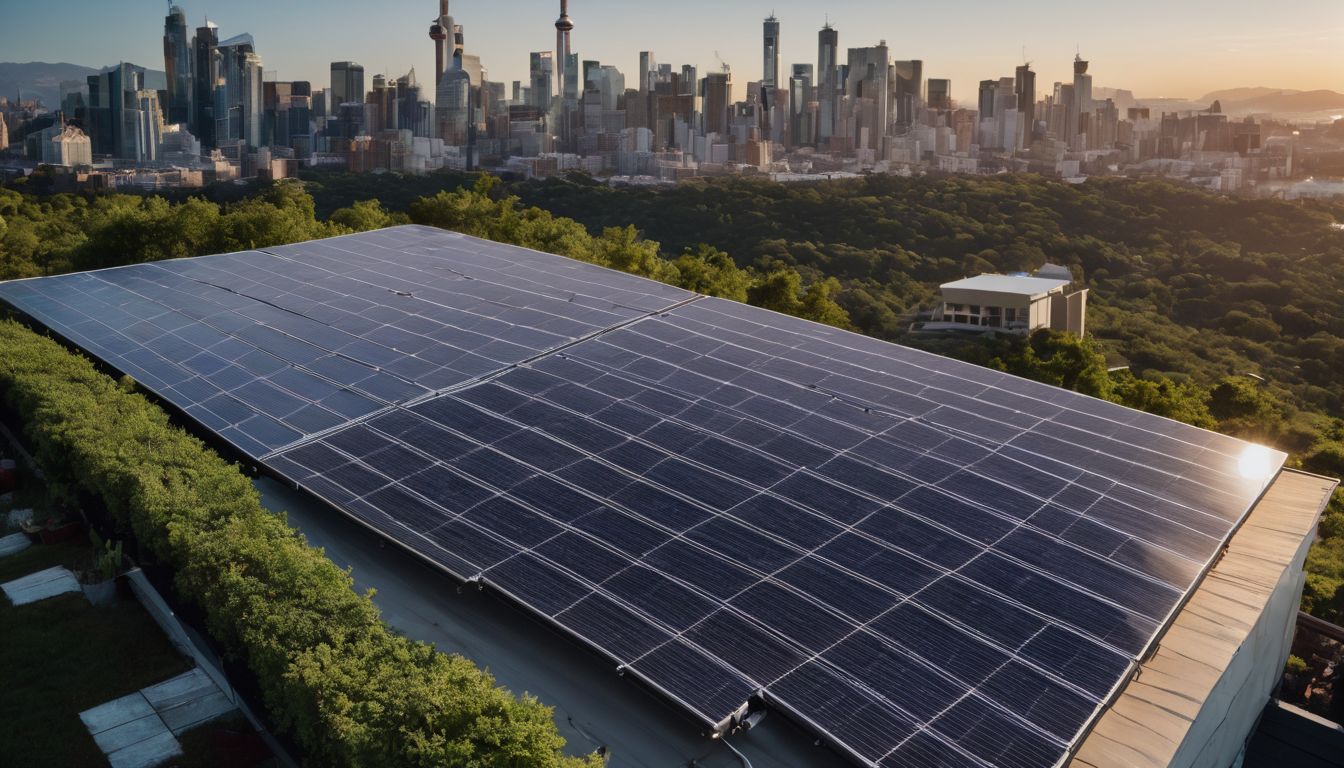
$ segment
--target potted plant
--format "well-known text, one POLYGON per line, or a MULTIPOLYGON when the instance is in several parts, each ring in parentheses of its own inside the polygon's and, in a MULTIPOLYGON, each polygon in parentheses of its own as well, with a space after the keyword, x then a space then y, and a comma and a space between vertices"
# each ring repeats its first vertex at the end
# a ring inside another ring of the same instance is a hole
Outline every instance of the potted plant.
POLYGON ((75 506, 77 495, 67 486, 57 483, 50 483, 47 487, 45 504, 38 507, 30 521, 22 526, 25 532, 39 537, 42 544, 54 544, 71 540, 79 536, 83 526, 77 516, 70 514, 68 510, 75 506))
POLYGON ((113 602, 116 597, 116 580, 123 570, 123 548, 121 542, 103 541, 96 531, 89 531, 94 548, 94 559, 93 568, 84 572, 84 582, 81 588, 92 605, 103 605, 113 602))

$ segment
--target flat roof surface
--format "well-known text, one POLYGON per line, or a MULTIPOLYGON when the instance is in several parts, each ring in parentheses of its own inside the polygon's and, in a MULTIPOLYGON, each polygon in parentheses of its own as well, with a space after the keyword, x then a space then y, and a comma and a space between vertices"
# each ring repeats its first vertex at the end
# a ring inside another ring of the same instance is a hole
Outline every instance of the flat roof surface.
POLYGON ((444 571, 505 596, 678 705, 708 728, 729 729, 752 707, 783 712, 863 765, 1053 766, 1064 757, 1159 633, 1283 463, 1284 454, 1049 386, 753 307, 699 295, 564 258, 423 227, 398 228, 271 249, 2 284, 0 297, 143 385, 276 473, 444 571))
POLYGON ((744 768, 734 749, 746 756, 753 768, 842 768, 852 763, 785 718, 772 713, 748 731, 722 739, 711 739, 701 723, 659 695, 622 677, 606 659, 574 643, 501 596, 467 586, 408 551, 392 546, 309 494, 264 476, 254 481, 268 510, 280 514, 340 567, 351 568, 356 591, 375 590, 373 599, 386 623, 413 640, 433 643, 440 651, 459 654, 491 673, 497 683, 515 692, 532 694, 554 710, 554 720, 570 755, 584 755, 606 747, 609 768, 666 768, 695 765, 699 768, 744 768))
POLYGON ((977 276, 956 281, 942 285, 941 289, 970 290, 1031 296, 1043 295, 1053 290, 1070 285, 1072 280, 1018 276, 983 274, 977 276))
MULTIPOLYGON (((1072 768, 1162 768, 1169 766, 1235 655, 1246 642, 1281 579, 1309 541, 1337 483, 1331 480, 1291 470, 1283 471, 1230 542, 1226 552, 1195 591, 1150 658, 1144 662, 1113 705, 1103 714, 1072 760, 1072 768)), ((1277 765, 1299 765, 1291 761, 1277 765)))

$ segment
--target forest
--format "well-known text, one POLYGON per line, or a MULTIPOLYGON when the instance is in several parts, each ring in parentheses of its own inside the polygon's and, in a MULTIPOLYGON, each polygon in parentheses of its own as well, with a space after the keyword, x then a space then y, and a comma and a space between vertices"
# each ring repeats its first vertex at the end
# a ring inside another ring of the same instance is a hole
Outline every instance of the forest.
MULTIPOLYGON (((1076 186, 1033 176, 900 178, 891 176, 790 185, 750 179, 702 180, 659 188, 615 188, 579 174, 532 183, 448 173, 417 177, 323 173, 303 176, 302 183, 222 187, 165 196, 39 194, 41 179, 0 192, 0 280, 273 245, 408 222, 427 224, 561 254, 969 360, 1281 448, 1303 469, 1339 477, 1344 470, 1344 309, 1344 203, 1234 199, 1164 182, 1095 179, 1076 186), (1087 339, 1045 332, 1029 338, 939 339, 907 333, 915 312, 933 307, 938 284, 977 273, 1031 270, 1049 261, 1067 266, 1091 290, 1087 339)), ((1328 620, 1344 621, 1344 494, 1337 494, 1310 560, 1304 608, 1328 620)))

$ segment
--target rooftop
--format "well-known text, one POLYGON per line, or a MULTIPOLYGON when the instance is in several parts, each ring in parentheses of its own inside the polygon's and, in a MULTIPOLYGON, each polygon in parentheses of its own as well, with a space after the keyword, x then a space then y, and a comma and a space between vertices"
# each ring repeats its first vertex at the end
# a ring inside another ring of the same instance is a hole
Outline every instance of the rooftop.
POLYGON ((885 767, 925 763, 937 754, 973 766, 1054 766, 1072 749, 1164 630, 1283 465, 1284 455, 1245 442, 984 368, 559 257, 424 227, 410 226, 290 246, 0 284, 0 298, 148 389, 262 467, 455 578, 501 595, 674 703, 709 731, 730 732, 763 707, 786 715, 859 764, 885 767))
POLYGON ((1071 284, 1072 280, 1021 276, 983 274, 945 284, 940 287, 945 290, 970 290, 1031 296, 1041 296, 1071 284))
POLYGON ((1285 469, 1261 499, 1229 543, 1226 552, 1193 593, 1151 654, 1079 748, 1071 768, 1155 768, 1192 764, 1191 756, 1216 749, 1217 738, 1239 743, 1247 733, 1223 734, 1216 729, 1220 722, 1201 722, 1200 715, 1208 708, 1221 714, 1243 706, 1256 713, 1264 706, 1266 693, 1280 674, 1287 646, 1281 646, 1284 629, 1296 615, 1300 594, 1301 565, 1321 515, 1338 481, 1285 469), (1269 673, 1272 678, 1251 687, 1234 706, 1243 681, 1236 678, 1236 659, 1271 657, 1255 674, 1269 673), (1287 611, 1288 618, 1276 616, 1275 611, 1287 611))

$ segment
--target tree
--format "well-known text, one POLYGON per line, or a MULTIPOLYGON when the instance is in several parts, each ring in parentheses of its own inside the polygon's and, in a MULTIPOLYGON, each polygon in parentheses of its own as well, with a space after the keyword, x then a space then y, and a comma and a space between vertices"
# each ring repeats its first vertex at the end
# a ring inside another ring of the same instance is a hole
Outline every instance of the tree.
POLYGON ((393 218, 378 200, 363 200, 355 203, 349 207, 336 210, 330 217, 329 221, 351 232, 361 232, 374 230, 392 226, 394 222, 393 218))
POLYGON ((803 295, 798 315, 806 319, 844 329, 852 329, 848 313, 832 299, 832 294, 840 290, 840 284, 834 277, 812 282, 803 295))
POLYGON ((1208 409, 1208 392, 1189 382, 1178 382, 1169 378, 1160 376, 1149 379, 1138 378, 1127 370, 1113 376, 1113 388, 1111 399, 1123 405, 1207 429, 1215 429, 1219 426, 1208 409))
POLYGON ((999 342, 1005 348, 1003 352, 989 361, 989 365, 1004 371, 1107 400, 1112 395, 1112 383, 1108 373, 1105 358, 1092 339, 1081 339, 1069 333, 1042 328, 1028 337, 1000 337, 999 342))
POLYGON ((802 279, 797 270, 777 264, 748 289, 748 302, 752 305, 791 315, 798 315, 803 307, 799 297, 802 279))
POLYGON ((658 243, 642 239, 634 225, 618 228, 606 228, 600 237, 595 240, 594 256, 597 263, 612 268, 631 273, 660 280, 674 275, 670 265, 660 257, 658 243))
POLYGON ((739 268, 726 252, 701 243, 694 251, 688 250, 673 262, 676 272, 676 284, 680 287, 699 293, 740 302, 746 302, 753 277, 750 271, 739 268))

